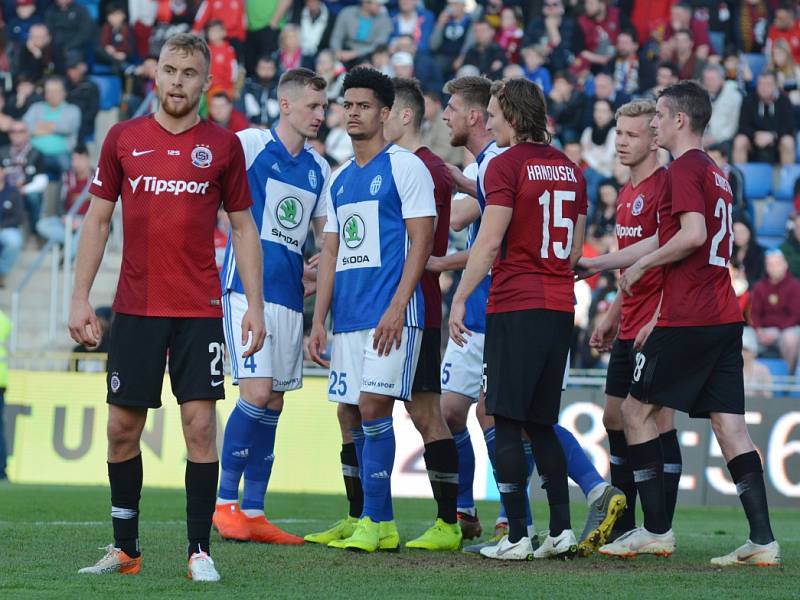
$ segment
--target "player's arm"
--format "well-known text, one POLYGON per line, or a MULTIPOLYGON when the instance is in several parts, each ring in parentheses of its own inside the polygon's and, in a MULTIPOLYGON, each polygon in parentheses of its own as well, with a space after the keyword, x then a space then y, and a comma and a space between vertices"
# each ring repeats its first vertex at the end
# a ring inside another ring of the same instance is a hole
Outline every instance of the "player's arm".
POLYGON ((606 313, 593 332, 589 342, 589 346, 603 352, 610 350, 614 340, 618 334, 623 295, 619 291, 606 313))
POLYGON ((660 309, 663 298, 663 290, 662 295, 659 301, 659 303, 650 321, 643 326, 638 333, 634 341, 634 348, 638 350, 642 348, 647 340, 650 334, 656 325, 660 314, 660 309))
POLYGON ((467 249, 455 253, 439 257, 433 256, 429 257, 426 266, 426 270, 435 273, 440 273, 445 271, 458 270, 463 270, 466 266, 470 251, 467 249))
POLYGON ((456 191, 476 198, 477 196, 477 181, 473 178, 471 178, 466 175, 457 167, 453 165, 447 165, 453 177, 456 191))
POLYGON ((462 334, 472 335, 464 325, 465 305, 467 299, 481 282, 489 271, 499 250, 506 232, 509 226, 513 212, 513 208, 499 205, 489 205, 483 215, 480 229, 474 245, 470 249, 468 261, 457 290, 452 301, 449 326, 451 338, 461 347, 466 341, 462 334))
POLYGON ((322 249, 319 255, 316 283, 316 296, 308 349, 309 355, 313 361, 325 367, 329 367, 329 362, 320 357, 327 345, 327 337, 325 322, 331 305, 337 256, 339 247, 339 232, 325 232, 322 249))
POLYGON ((93 348, 99 345, 101 338, 101 332, 93 309, 89 301, 89 294, 101 262, 109 235, 111 221, 116 203, 92 195, 91 203, 83 222, 75 264, 75 277, 70 307, 69 329, 72 339, 88 348, 93 348))
POLYGON ((467 227, 475 221, 481 216, 480 206, 476 198, 470 195, 467 195, 460 199, 454 200, 451 204, 450 227, 455 231, 460 231, 467 227))
POLYGON ((620 281, 620 287, 624 293, 630 295, 632 286, 650 269, 679 261, 688 256, 704 244, 707 238, 706 224, 704 214, 697 212, 681 212, 680 217, 680 230, 664 245, 636 260, 625 272, 620 281))
POLYGON ((579 279, 585 279, 597 273, 611 270, 627 268, 644 256, 658 249, 658 235, 656 234, 650 237, 617 251, 591 258, 580 258, 574 268, 579 279))
POLYGON ((253 355, 262 348, 266 335, 263 312, 263 259, 259 233, 254 222, 250 208, 227 213, 231 224, 231 238, 239 273, 248 303, 248 307, 242 321, 242 345, 247 344, 248 336, 251 337, 250 344, 243 354, 243 358, 253 355))
MULTIPOLYGON (((304 297, 308 297, 316 292, 316 281, 320 254, 317 252, 304 264, 303 277, 304 297)), ((323 215, 322 217, 313 217, 311 223, 314 234, 316 248, 319 250, 323 242, 323 231, 326 219, 323 215)))
POLYGON ((574 270, 581 257, 584 243, 586 226, 586 214, 579 214, 576 220, 575 227, 573 234, 572 244, 570 252, 570 265, 574 270))
POLYGON ((399 350, 402 339, 402 332, 405 321, 405 311, 409 301, 417 286, 433 247, 434 229, 434 216, 409 218, 405 219, 406 230, 410 241, 410 247, 405 260, 399 284, 389 306, 382 316, 373 336, 373 348, 377 351, 379 356, 387 356, 394 345, 399 350))

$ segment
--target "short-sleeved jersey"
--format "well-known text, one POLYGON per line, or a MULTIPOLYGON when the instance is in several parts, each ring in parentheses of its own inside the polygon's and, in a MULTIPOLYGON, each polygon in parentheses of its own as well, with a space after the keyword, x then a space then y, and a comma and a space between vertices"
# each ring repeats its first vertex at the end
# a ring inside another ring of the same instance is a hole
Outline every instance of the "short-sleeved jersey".
MULTIPOLYGON (((485 333, 486 310, 491 282, 491 276, 487 275, 468 298, 465 304, 465 326, 472 332, 485 333)), ((489 165, 494 158, 506 150, 497 146, 496 142, 492 141, 476 156, 476 177, 477 199, 481 214, 483 213, 486 203, 485 178, 489 165)), ((477 237, 481 222, 480 217, 470 225, 468 240, 468 246, 472 247, 477 237)))
POLYGON ((695 212, 704 215, 707 235, 706 242, 683 260, 664 266, 663 294, 658 325, 671 327, 716 325, 743 322, 743 316, 734 292, 727 266, 732 253, 732 192, 727 179, 707 154, 698 149, 691 149, 671 163, 668 170, 669 191, 659 208, 659 245, 664 246, 680 229, 680 214, 687 212, 695 212))
POLYGON ((561 152, 548 145, 520 143, 513 146, 492 161, 486 176, 486 204, 512 208, 513 214, 501 248, 492 267, 492 281, 487 310, 491 314, 533 309, 544 309, 574 313, 574 275, 570 261, 573 237, 579 215, 585 215, 587 210, 586 184, 580 170, 561 152))
POLYGON ((251 203, 241 145, 234 134, 205 120, 178 135, 166 131, 151 115, 119 123, 112 127, 106 137, 90 192, 95 196, 112 202, 121 197, 123 216, 123 253, 121 271, 113 308, 116 312, 144 316, 187 317, 222 317, 220 283, 215 258, 214 235, 218 209, 221 205, 230 212, 248 209, 251 203))
MULTIPOLYGON (((332 304, 334 333, 364 330, 376 327, 398 288, 410 242, 404 219, 436 216, 433 181, 424 163, 411 152, 391 143, 362 167, 352 158, 333 173, 325 192, 327 211, 326 233, 338 233, 339 240, 332 304)), ((405 326, 420 328, 424 326, 424 301, 419 283, 407 304, 405 326)))
MULTIPOLYGON (((615 231, 620 249, 628 247, 654 235, 658 228, 658 208, 662 201, 662 196, 668 192, 667 169, 660 167, 635 187, 630 182, 626 183, 620 191, 617 202, 616 221, 615 231)), ((650 269, 633 287, 631 296, 623 295, 618 338, 622 340, 633 340, 644 325, 652 319, 657 309, 661 297, 662 281, 662 268, 650 269)))
MULTIPOLYGON (((326 207, 321 197, 330 169, 326 161, 307 144, 296 157, 291 155, 273 130, 267 131, 251 128, 238 133, 244 153, 248 180, 253 200, 252 212, 260 235, 263 254, 263 289, 265 301, 281 305, 302 313, 304 293, 302 281, 303 269, 303 251, 311 219, 326 216, 326 207)), ((223 269, 221 273, 223 293, 230 291, 244 293, 244 288, 237 269, 232 243, 229 238, 223 269)))

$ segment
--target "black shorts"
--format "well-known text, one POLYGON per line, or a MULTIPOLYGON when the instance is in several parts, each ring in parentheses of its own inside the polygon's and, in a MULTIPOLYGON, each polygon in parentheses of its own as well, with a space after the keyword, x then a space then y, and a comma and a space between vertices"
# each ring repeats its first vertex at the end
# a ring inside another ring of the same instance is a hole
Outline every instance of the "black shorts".
POLYGON ((161 392, 168 355, 169 360, 171 388, 179 403, 202 399, 215 400, 224 398, 224 338, 221 318, 183 318, 136 316, 117 313, 113 320, 110 336, 107 381, 107 402, 116 405, 141 408, 159 408, 161 404, 161 392))
POLYGON ((558 420, 563 381, 574 321, 574 313, 541 309, 535 309, 503 313, 487 314, 484 350, 484 387, 487 414, 501 416, 517 421, 544 424, 555 424, 558 420))
POLYGON ((625 399, 628 395, 634 369, 634 340, 622 340, 616 339, 612 347, 607 372, 605 391, 606 395, 625 399))
POLYGON ((630 395, 643 402, 671 408, 687 413, 692 417, 708 418, 713 412, 739 414, 744 414, 744 397, 742 343, 743 324, 738 323, 724 325, 685 327, 656 327, 648 338, 643 348, 635 356, 630 395))
POLYGON ((419 357, 412 387, 412 393, 421 392, 441 393, 441 328, 425 328, 423 332, 419 357))

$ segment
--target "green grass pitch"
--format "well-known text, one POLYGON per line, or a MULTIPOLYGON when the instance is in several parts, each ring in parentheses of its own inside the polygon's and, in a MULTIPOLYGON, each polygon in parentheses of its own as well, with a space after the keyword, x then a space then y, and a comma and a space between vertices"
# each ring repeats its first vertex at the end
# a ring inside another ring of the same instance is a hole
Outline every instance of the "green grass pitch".
MULTIPOLYGON (((397 554, 362 555, 315 546, 283 547, 222 542, 216 533, 212 533, 212 553, 222 576, 220 584, 199 584, 186 580, 184 506, 182 491, 145 488, 142 501, 141 538, 144 560, 140 576, 78 576, 77 569, 95 562, 102 554, 97 548, 111 541, 108 491, 100 487, 3 485, 0 489, 0 599, 53 598, 61 599, 210 597, 227 600, 250 598, 484 598, 560 598, 669 599, 800 598, 800 511, 773 510, 773 526, 782 546, 785 565, 782 569, 737 568, 720 570, 707 564, 711 556, 726 553, 743 541, 748 533, 741 509, 697 507, 678 509, 675 526, 679 549, 672 558, 640 557, 634 560, 614 560, 600 557, 564 562, 538 561, 522 564, 489 561, 473 555, 403 550, 397 554)), ((268 494, 267 515, 290 532, 301 534, 321 529, 344 514, 346 507, 343 497, 302 494, 268 494)), ((433 500, 400 499, 395 502, 396 516, 403 541, 422 532, 433 520, 433 500)), ((496 503, 478 503, 484 526, 492 527, 496 513, 496 503)), ((586 506, 574 504, 573 526, 580 534, 586 506)), ((536 502, 535 513, 539 527, 546 528, 546 506, 536 502)))

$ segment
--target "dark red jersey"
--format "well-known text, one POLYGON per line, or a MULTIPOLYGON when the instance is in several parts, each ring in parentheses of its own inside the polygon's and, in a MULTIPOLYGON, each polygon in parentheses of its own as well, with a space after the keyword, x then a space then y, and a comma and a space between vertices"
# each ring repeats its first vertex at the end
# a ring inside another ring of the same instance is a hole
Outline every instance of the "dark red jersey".
MULTIPOLYGON (((618 195, 615 230, 620 250, 655 235, 658 228, 657 210, 662 201, 661 197, 667 192, 667 170, 659 167, 655 172, 642 181, 635 188, 629 182, 623 186, 618 195)), ((618 338, 622 340, 633 340, 641 328, 649 322, 657 310, 661 295, 662 281, 662 268, 655 268, 648 271, 633 288, 631 296, 623 295, 618 338)))
POLYGON ((528 143, 520 143, 495 157, 489 165, 485 179, 486 204, 513 208, 513 215, 500 251, 494 261, 487 313, 498 313, 532 309, 546 309, 574 313, 574 283, 570 257, 572 242, 578 216, 587 214, 586 184, 581 172, 563 153, 547 145, 528 143))
MULTIPOLYGON (((452 176, 443 160, 427 147, 421 147, 415 153, 417 157, 421 159, 431 174, 434 184, 434 193, 437 215, 437 224, 435 229, 432 256, 443 256, 447 253, 452 193, 454 181, 452 176)), ((425 271, 422 276, 420 282, 424 299, 425 311, 425 328, 440 328, 442 324, 442 296, 439 281, 439 274, 425 271)))
POLYGON ((180 317, 221 317, 220 282, 215 260, 214 234, 219 206, 230 212, 248 209, 252 203, 247 181, 243 152, 237 135, 204 120, 181 134, 172 134, 161 127, 152 115, 119 123, 110 130, 104 142, 97 171, 90 190, 93 195, 109 201, 122 200, 124 245, 121 272, 113 307, 116 312, 134 315, 180 317))
POLYGON ((659 209, 659 245, 664 246, 680 229, 680 215, 689 211, 704 215, 707 237, 705 243, 684 259, 664 266, 663 294, 658 326, 703 326, 742 322, 743 318, 731 281, 728 268, 733 246, 732 231, 732 192, 726 177, 705 152, 692 148, 670 164, 668 171, 669 193, 664 195, 663 202, 659 209))

